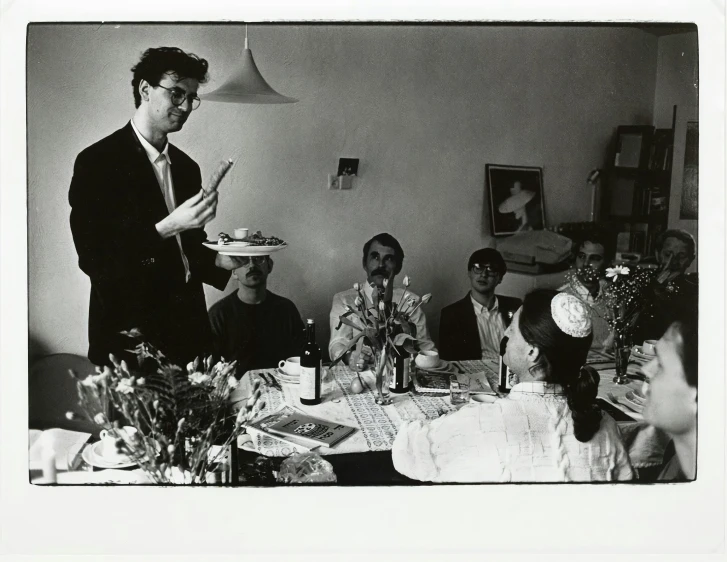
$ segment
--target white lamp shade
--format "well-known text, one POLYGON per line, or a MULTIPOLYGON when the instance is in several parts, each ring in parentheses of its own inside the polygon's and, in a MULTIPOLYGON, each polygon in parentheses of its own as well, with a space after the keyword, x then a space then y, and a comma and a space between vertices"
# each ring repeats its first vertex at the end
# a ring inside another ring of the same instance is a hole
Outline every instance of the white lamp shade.
POLYGON ((255 63, 250 48, 245 48, 242 54, 241 61, 232 76, 218 88, 212 92, 201 95, 200 99, 204 100, 233 103, 260 104, 271 104, 294 103, 298 101, 297 99, 281 95, 272 88, 261 75, 255 63))

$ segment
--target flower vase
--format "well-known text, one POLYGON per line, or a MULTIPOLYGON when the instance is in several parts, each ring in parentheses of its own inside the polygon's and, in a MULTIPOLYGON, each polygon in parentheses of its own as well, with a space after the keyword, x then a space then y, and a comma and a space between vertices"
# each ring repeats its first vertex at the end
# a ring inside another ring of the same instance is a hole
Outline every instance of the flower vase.
POLYGON ((381 405, 388 405, 392 403, 391 395, 389 386, 392 374, 391 362, 388 355, 384 350, 376 354, 375 369, 377 394, 375 400, 376 404, 381 405))
POLYGON ((619 384, 626 384, 630 382, 627 376, 627 371, 631 350, 631 334, 623 330, 616 330, 614 336, 614 341, 613 346, 615 361, 616 376, 614 377, 613 382, 619 384))

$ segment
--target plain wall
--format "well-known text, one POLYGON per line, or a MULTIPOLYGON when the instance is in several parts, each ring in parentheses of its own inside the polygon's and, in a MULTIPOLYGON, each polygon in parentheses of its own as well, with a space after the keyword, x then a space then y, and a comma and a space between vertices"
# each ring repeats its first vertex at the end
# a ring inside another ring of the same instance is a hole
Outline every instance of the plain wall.
MULTIPOLYGON (((655 93, 654 123, 657 128, 671 128, 673 118, 673 105, 677 106, 675 130, 668 224, 669 228, 679 228, 691 233, 698 243, 698 221, 680 219, 680 214, 687 121, 699 121, 698 96, 698 35, 695 31, 662 36, 658 40, 658 51, 657 77, 655 93)), ((690 267, 689 271, 697 271, 698 255, 690 267)))
MULTIPOLYGON (((295 301, 303 317, 315 318, 322 349, 328 340, 328 316, 332 295, 363 279, 360 248, 371 235, 386 230, 400 239, 406 254, 403 272, 412 276, 414 292, 435 295, 426 309, 431 333, 437 334, 440 308, 462 297, 469 288, 465 264, 471 251, 491 243, 484 175, 486 163, 543 167, 546 224, 588 219, 590 202, 585 180, 590 170, 602 166, 617 125, 653 123, 659 37, 638 29, 625 27, 254 25, 249 28, 250 46, 262 75, 278 92, 301 99, 293 105, 241 105, 206 102, 170 140, 196 159, 206 178, 221 158, 234 157, 237 163, 222 184, 217 218, 205 228, 211 238, 240 226, 286 239, 290 247, 277 254, 268 288, 295 301), (338 157, 360 157, 359 175, 352 191, 328 191, 326 177, 337 170, 338 157)), ((210 60, 211 82, 200 90, 209 92, 229 76, 243 46, 243 25, 105 25, 34 25, 29 28, 27 89, 28 155, 29 319, 31 354, 62 352, 86 354, 89 280, 79 269, 68 222, 70 209, 67 197, 75 157, 83 148, 125 125, 134 112, 130 69, 147 47, 173 44, 210 60)), ((233 289, 231 282, 225 293, 207 288, 208 306, 233 289)))

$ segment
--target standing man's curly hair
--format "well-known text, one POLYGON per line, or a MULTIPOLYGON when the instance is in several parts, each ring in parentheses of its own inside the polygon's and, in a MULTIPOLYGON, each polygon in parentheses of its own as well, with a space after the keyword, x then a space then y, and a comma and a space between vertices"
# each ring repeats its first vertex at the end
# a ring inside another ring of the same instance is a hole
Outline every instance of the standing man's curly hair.
POLYGON ((153 86, 158 86, 164 74, 175 74, 178 79, 191 78, 197 80, 201 85, 208 80, 208 62, 192 53, 188 53, 176 47, 147 48, 139 62, 131 69, 133 73, 132 85, 135 104, 136 109, 141 105, 141 97, 139 91, 139 84, 143 79, 153 86))

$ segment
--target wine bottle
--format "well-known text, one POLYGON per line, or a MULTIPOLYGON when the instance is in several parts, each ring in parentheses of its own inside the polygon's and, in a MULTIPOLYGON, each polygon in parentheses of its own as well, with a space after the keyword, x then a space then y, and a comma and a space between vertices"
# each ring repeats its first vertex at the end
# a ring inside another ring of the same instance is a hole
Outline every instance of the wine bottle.
POLYGON ((313 319, 308 319, 306 324, 307 336, 307 340, 301 353, 300 386, 300 400, 303 405, 315 405, 321 403, 321 351, 316 342, 315 331, 315 324, 313 319))
POLYGON ((499 381, 498 388, 501 393, 509 393, 511 388, 510 377, 512 373, 503 360, 507 345, 508 337, 506 336, 502 338, 500 346, 499 373, 499 381))
POLYGON ((395 347, 394 360, 395 367, 393 375, 391 378, 389 387, 391 392, 399 394, 407 392, 410 390, 410 375, 411 357, 409 353, 403 346, 395 347))

